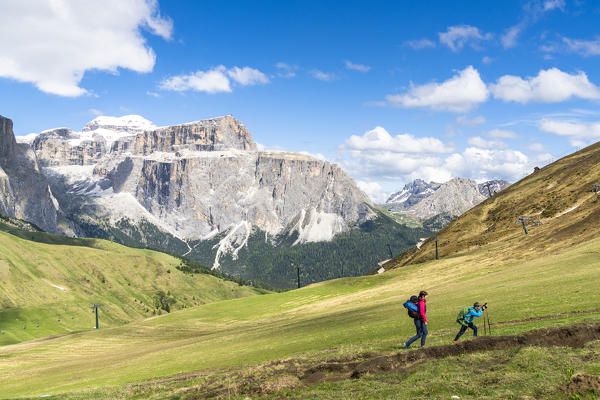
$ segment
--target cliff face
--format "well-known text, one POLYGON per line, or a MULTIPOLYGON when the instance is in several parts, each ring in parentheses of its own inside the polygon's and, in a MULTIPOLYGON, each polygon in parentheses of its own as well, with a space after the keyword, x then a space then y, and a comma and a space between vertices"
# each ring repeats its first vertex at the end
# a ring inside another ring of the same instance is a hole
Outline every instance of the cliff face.
POLYGON ((231 149, 246 150, 255 150, 256 146, 246 127, 229 115, 218 118, 162 128, 161 128, 138 135, 135 140, 135 153, 145 155, 155 152, 175 152, 183 150, 202 151, 210 151, 231 149))
POLYGON ((32 223, 49 232, 58 233, 57 218, 58 205, 51 191, 46 178, 40 171, 35 154, 28 145, 16 143, 12 127, 12 121, 0 115, 0 213, 8 216, 25 220, 32 223))
POLYGON ((102 124, 102 120, 91 123, 81 132, 62 129, 43 132, 32 143, 50 181, 52 188, 65 212, 91 222, 108 219, 115 227, 121 217, 137 222, 144 220, 182 240, 197 239, 204 240, 222 233, 228 233, 219 246, 220 253, 231 253, 243 246, 254 226, 270 235, 297 234, 296 243, 329 240, 338 233, 345 231, 375 216, 370 200, 341 169, 335 165, 300 154, 280 152, 258 152, 248 128, 230 116, 160 128, 145 124, 150 130, 136 131, 119 125, 120 120, 110 119, 111 125, 102 124))

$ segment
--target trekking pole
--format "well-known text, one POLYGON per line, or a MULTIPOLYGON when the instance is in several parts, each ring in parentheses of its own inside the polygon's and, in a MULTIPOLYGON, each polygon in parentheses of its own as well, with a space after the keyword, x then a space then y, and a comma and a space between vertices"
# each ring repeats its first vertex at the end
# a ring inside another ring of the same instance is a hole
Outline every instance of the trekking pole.
POLYGON ((486 309, 486 315, 488 323, 488 328, 490 335, 492 334, 491 329, 491 325, 488 312, 487 311, 486 309))
POLYGON ((487 332, 486 323, 485 312, 483 316, 484 318, 483 317, 484 327, 484 336, 487 336, 487 332))

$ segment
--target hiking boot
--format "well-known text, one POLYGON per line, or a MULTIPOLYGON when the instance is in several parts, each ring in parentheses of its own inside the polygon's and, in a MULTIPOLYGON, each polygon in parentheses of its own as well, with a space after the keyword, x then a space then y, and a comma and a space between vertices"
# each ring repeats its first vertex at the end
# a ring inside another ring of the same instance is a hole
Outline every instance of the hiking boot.
POLYGON ((453 340, 454 345, 455 344, 458 344, 458 340, 453 340))
POLYGON ((405 349, 409 349, 409 345, 406 344, 408 343, 403 343, 403 348, 405 349))

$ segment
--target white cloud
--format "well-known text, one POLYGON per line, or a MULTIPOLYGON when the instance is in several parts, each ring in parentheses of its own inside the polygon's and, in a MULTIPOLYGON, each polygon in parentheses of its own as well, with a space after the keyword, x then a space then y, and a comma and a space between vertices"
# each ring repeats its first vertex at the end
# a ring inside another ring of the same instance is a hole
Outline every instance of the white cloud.
POLYGON ((159 98, 161 97, 160 94, 152 91, 146 91, 146 93, 147 95, 152 97, 159 98))
POLYGON ((479 136, 475 136, 468 139, 468 144, 477 147, 488 149, 499 149, 508 147, 505 143, 499 140, 487 140, 479 136))
POLYGON ((385 202, 389 196, 389 193, 385 192, 382 186, 378 182, 373 182, 357 181, 356 183, 358 187, 370 197, 372 201, 378 204, 386 203, 385 202))
POLYGON ((482 124, 486 122, 486 119, 482 116, 478 116, 471 119, 469 119, 465 116, 459 116, 456 118, 456 122, 460 125, 465 126, 474 126, 482 124))
POLYGON ((406 45, 414 49, 414 50, 418 50, 426 48, 432 48, 436 46, 436 44, 432 41, 428 39, 424 38, 422 39, 406 41, 405 44, 406 45))
MULTIPOLYGON (((583 40, 571 39, 564 37, 563 41, 569 51, 577 53, 585 57, 594 56, 600 55, 600 38, 596 38, 595 40, 588 40, 590 41, 583 40)), ((548 49, 553 50, 553 47, 548 49)))
POLYGON ((475 49, 479 49, 479 42, 493 38, 491 34, 482 34, 477 27, 466 25, 458 25, 449 27, 448 28, 447 32, 439 32, 439 37, 440 43, 447 45, 453 52, 458 52, 467 44, 475 49))
POLYGON ((310 71, 310 74, 315 78, 322 81, 331 81, 337 79, 336 75, 332 73, 326 73, 317 69, 310 71))
POLYGON ((541 70, 537 76, 524 79, 520 77, 511 75, 506 75, 499 78, 496 84, 491 84, 490 89, 495 98, 505 101, 514 101, 522 103, 533 101, 550 103, 564 101, 572 97, 576 97, 586 99, 600 99, 600 89, 595 85, 589 81, 587 76, 583 71, 576 74, 568 74, 556 68, 551 68, 547 70, 541 70))
POLYGON ((245 66, 247 67, 240 68, 236 66, 227 71, 227 73, 231 79, 244 86, 253 85, 263 83, 268 83, 269 81, 265 74, 258 70, 245 66))
POLYGON ((495 129, 488 131, 486 134, 489 136, 494 138, 509 139, 517 138, 518 134, 512 131, 508 130, 496 129, 495 129))
POLYGON ((521 23, 513 26, 507 29, 501 37, 501 41, 502 45, 505 49, 511 48, 516 46, 518 37, 525 28, 525 24, 521 23))
MULTIPOLYGON (((383 128, 379 127, 359 137, 353 136, 346 140, 339 148, 337 161, 348 174, 358 181, 378 183, 383 186, 391 186, 419 178, 428 181, 444 182, 454 177, 465 177, 480 181, 490 179, 505 179, 511 181, 518 180, 533 167, 529 158, 521 152, 506 148, 499 148, 498 143, 480 138, 471 138, 471 145, 461 152, 451 152, 454 145, 445 145, 435 138, 418 139, 411 135, 399 135, 392 138, 383 128), (426 141, 434 141, 438 146, 436 152, 432 152, 426 141), (405 145, 405 140, 409 141, 412 145, 405 145)), ((365 191, 375 198, 378 187, 371 184, 365 191)), ((502 147, 507 147, 504 143, 498 141, 502 147)))
POLYGON ((144 28, 165 39, 171 39, 172 21, 160 15, 157 1, 151 0, 57 1, 32 0, 28 1, 3 1, 0 16, 0 76, 34 84, 39 90, 56 95, 74 97, 89 93, 79 85, 86 71, 95 70, 117 73, 120 67, 142 73, 153 71, 156 57, 154 51, 147 45, 141 32, 144 28))
POLYGON ((520 22, 513 26, 509 27, 501 37, 501 43, 505 49, 511 48, 516 46, 519 35, 529 26, 537 22, 545 13, 558 9, 564 12, 565 4, 564 0, 547 0, 542 2, 538 0, 533 0, 526 3, 523 8, 524 10, 524 15, 520 22))
POLYGON ((243 86, 253 85, 261 83, 269 83, 268 78, 259 70, 248 67, 239 68, 238 66, 228 69, 222 65, 206 71, 199 71, 186 75, 180 75, 171 77, 164 80, 160 83, 160 88, 164 90, 181 91, 193 90, 213 94, 223 92, 232 92, 230 79, 243 86))
POLYGON ((401 134, 393 137, 382 127, 377 127, 361 136, 353 135, 345 141, 341 149, 355 151, 385 151, 393 153, 447 153, 452 151, 452 147, 445 144, 436 138, 429 137, 421 138, 417 138, 409 134, 401 134))
POLYGON ((543 119, 538 124, 541 131, 561 136, 565 136, 569 137, 571 145, 578 147, 586 145, 596 141, 600 140, 600 122, 593 122, 589 123, 577 121, 571 121, 548 119, 543 119))
POLYGON ((491 57, 485 56, 482 59, 482 63, 487 64, 489 64, 493 62, 493 59, 491 57))
POLYGON ((160 85, 160 88, 164 90, 181 91, 194 90, 204 92, 211 94, 222 92, 231 92, 230 82, 226 74, 226 69, 224 66, 220 66, 205 72, 200 70, 188 75, 180 75, 165 79, 160 85))
POLYGON ((347 60, 346 59, 345 64, 346 68, 351 70, 355 70, 363 73, 368 72, 371 68, 370 66, 359 64, 355 64, 347 60))
POLYGON ((535 142, 537 143, 532 143, 527 147, 528 149, 529 150, 534 152, 541 153, 546 151, 546 147, 542 144, 535 142))
POLYGON ((469 66, 448 80, 441 83, 432 83, 419 86, 411 86, 410 90, 404 94, 386 96, 386 98, 391 105, 411 108, 414 107, 429 107, 436 110, 444 110, 456 112, 466 112, 488 99, 489 93, 486 85, 481 79, 477 70, 471 66, 469 66))
POLYGON ((103 112, 97 109, 92 108, 88 110, 89 113, 95 116, 100 116, 104 114, 103 112))
POLYGON ((565 5, 565 1, 563 0, 546 0, 543 5, 543 11, 550 11, 555 9, 559 9, 563 11, 564 11, 565 5))
POLYGON ((279 62, 274 66, 280 70, 282 70, 277 74, 281 77, 286 78, 291 78, 296 76, 296 72, 294 72, 300 68, 296 65, 291 65, 283 62, 279 62))
POLYGON ((484 149, 473 147, 469 147, 453 162, 454 172, 461 176, 465 176, 475 180, 499 178, 514 181, 523 176, 523 171, 529 168, 529 160, 527 156, 521 152, 509 149, 500 150, 484 149), (458 172, 464 173, 462 175, 458 172))

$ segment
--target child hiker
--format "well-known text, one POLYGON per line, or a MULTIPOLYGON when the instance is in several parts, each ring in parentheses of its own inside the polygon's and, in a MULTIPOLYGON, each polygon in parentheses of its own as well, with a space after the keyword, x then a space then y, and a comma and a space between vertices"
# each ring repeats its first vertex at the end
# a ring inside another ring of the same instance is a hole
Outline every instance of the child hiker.
POLYGON ((420 338, 421 338, 421 347, 425 346, 426 337, 428 333, 427 327, 426 308, 426 298, 428 294, 426 291, 421 291, 416 299, 417 301, 416 303, 417 309, 416 313, 411 313, 411 310, 409 308, 409 314, 414 320, 416 331, 416 335, 410 339, 404 344, 404 348, 408 349, 413 342, 420 338))
POLYGON ((487 307, 487 302, 482 306, 476 301, 472 307, 465 308, 458 313, 457 322, 462 325, 460 329, 453 342, 458 344, 458 339, 466 332, 467 328, 471 328, 473 331, 473 336, 476 337, 478 331, 477 326, 473 324, 474 318, 481 316, 483 312, 487 307))

